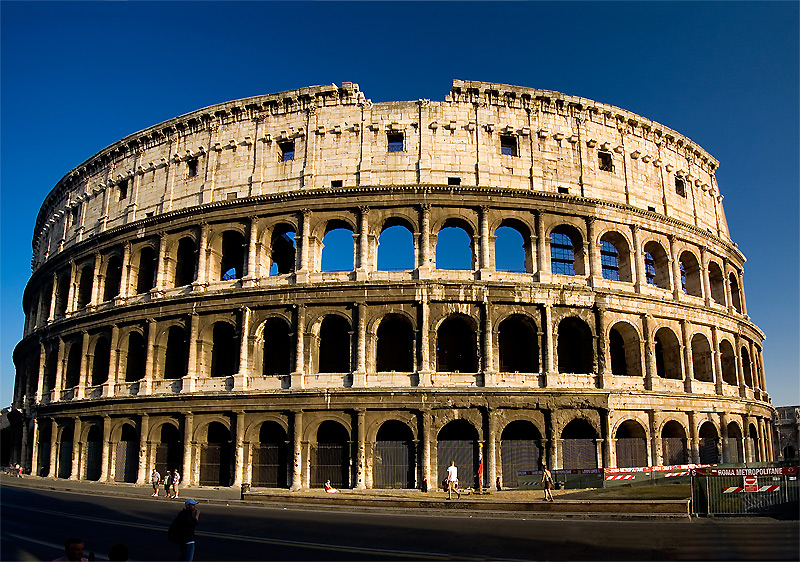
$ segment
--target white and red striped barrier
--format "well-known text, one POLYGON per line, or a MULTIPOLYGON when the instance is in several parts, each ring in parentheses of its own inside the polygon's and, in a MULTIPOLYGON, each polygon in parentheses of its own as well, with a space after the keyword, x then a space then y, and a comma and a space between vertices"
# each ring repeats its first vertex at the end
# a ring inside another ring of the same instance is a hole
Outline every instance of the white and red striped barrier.
POLYGON ((666 477, 673 477, 688 476, 690 473, 689 469, 685 471, 675 472, 669 472, 664 474, 663 476, 666 477))
MULTIPOLYGON (((776 491, 780 489, 780 485, 767 485, 765 486, 760 486, 757 490, 753 490, 753 492, 771 492, 776 491)), ((741 493, 745 491, 743 487, 727 487, 723 489, 723 493, 741 493)))
POLYGON ((607 476, 606 475, 605 480, 631 480, 636 478, 635 474, 626 474, 624 475, 613 475, 607 476))

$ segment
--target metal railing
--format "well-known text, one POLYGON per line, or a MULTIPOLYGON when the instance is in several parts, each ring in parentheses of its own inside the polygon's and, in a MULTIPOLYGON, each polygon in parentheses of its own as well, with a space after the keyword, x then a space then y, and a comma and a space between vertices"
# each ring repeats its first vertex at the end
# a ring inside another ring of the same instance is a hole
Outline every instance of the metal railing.
POLYGON ((798 466, 776 466, 755 468, 702 468, 692 470, 692 513, 696 515, 715 516, 748 516, 765 515, 798 518, 800 483, 798 479, 798 466))

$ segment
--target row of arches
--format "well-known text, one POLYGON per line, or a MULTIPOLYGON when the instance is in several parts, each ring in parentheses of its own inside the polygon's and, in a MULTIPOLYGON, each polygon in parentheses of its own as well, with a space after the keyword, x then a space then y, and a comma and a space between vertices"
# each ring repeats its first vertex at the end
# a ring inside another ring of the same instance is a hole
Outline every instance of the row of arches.
POLYGON ((300 270, 329 272, 352 271, 357 267, 388 271, 410 271, 427 264, 445 270, 473 270, 492 267, 498 271, 534 273, 544 267, 543 261, 549 256, 550 272, 557 275, 586 276, 596 267, 594 274, 610 281, 633 283, 637 281, 668 290, 679 284, 678 291, 744 312, 738 272, 692 248, 668 249, 657 239, 647 240, 637 249, 627 235, 614 229, 599 234, 596 249, 586 243, 587 236, 577 225, 557 224, 546 231, 545 247, 537 248, 532 226, 517 218, 502 219, 484 244, 492 250, 481 250, 476 242, 476 228, 465 218, 447 218, 431 238, 434 248, 432 259, 425 256, 420 245, 420 234, 407 218, 391 217, 385 219, 372 247, 360 241, 365 236, 352 222, 336 219, 325 221, 317 236, 307 237, 308 243, 314 246, 311 259, 298 247, 303 239, 294 223, 277 222, 261 239, 252 240, 246 225, 222 226, 209 234, 206 227, 156 239, 133 242, 129 250, 120 248, 78 263, 71 269, 57 273, 28 304, 29 326, 36 326, 93 304, 112 301, 116 298, 218 281, 236 281, 248 276, 279 276, 300 270), (593 267, 590 252, 597 252, 597 265, 593 267))
MULTIPOLYGON (((73 427, 45 425, 40 432, 37 465, 41 476, 53 471, 56 477, 135 483, 154 468, 163 474, 176 468, 187 476, 186 480, 202 486, 228 486, 234 483, 237 450, 235 437, 225 423, 210 421, 193 439, 196 451, 187 456, 185 438, 174 423, 163 423, 154 431, 152 448, 140 470, 139 433, 132 422, 122 424, 105 454, 101 424, 91 424, 85 434, 85 443, 76 445, 73 427), (194 459, 196 470, 184 465, 187 459, 194 459), (52 460, 49 448, 51 441, 57 446, 52 460), (57 427, 57 441, 51 436, 52 427, 57 427)), ((747 458, 761 462, 756 425, 751 424, 744 436, 739 423, 731 422, 726 426, 726 436, 722 439, 714 423, 704 422, 698 427, 697 458, 693 460, 690 441, 682 424, 672 419, 663 424, 655 443, 660 449, 661 465, 682 465, 698 460, 701 464, 742 463, 747 458)), ((381 424, 368 448, 371 488, 423 488, 420 463, 423 453, 413 428, 401 420, 388 420, 381 424)), ((336 487, 351 488, 356 486, 355 455, 356 439, 341 422, 326 419, 319 424, 307 451, 308 486, 319 489, 328 479, 336 487)), ((289 488, 296 476, 292 452, 295 447, 285 427, 274 421, 263 421, 252 436, 257 438, 247 444, 247 473, 241 478, 256 487, 289 488)), ((548 455, 548 442, 533 422, 520 418, 506 424, 498 436, 498 475, 504 488, 518 486, 518 472, 539 470, 548 455)), ((483 444, 476 428, 468 420, 461 419, 448 422, 437 432, 433 467, 439 483, 445 476, 451 460, 457 464, 462 487, 475 487, 483 444)), ((558 437, 559 467, 567 470, 603 467, 602 438, 587 419, 577 418, 566 424, 558 437)), ((636 419, 627 419, 618 425, 612 440, 616 468, 652 466, 653 461, 646 429, 636 419)))

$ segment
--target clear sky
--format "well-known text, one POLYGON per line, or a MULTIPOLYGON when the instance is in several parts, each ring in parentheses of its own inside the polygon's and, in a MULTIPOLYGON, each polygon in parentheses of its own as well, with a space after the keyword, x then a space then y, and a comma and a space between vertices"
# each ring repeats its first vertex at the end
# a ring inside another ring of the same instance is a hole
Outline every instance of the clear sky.
POLYGON ((127 135, 180 114, 228 100, 318 84, 356 82, 372 101, 444 99, 453 78, 510 84, 558 91, 622 107, 665 125, 693 139, 721 162, 717 176, 732 237, 747 257, 744 280, 748 313, 766 335, 764 350, 768 390, 775 405, 800 405, 798 383, 800 238, 798 188, 798 83, 798 2, 636 2, 389 3, 127 2, 93 3, 3 2, 0 9, 0 406, 11 403, 14 372, 12 352, 22 333, 21 295, 30 274, 32 229, 42 200, 64 174, 106 146, 127 135))

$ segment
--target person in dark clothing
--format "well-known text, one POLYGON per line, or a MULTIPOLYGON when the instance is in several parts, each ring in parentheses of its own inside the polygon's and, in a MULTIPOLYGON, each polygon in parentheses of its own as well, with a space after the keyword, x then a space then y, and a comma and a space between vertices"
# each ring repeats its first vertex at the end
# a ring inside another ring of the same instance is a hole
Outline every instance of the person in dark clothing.
POLYGON ((191 562, 193 559, 195 548, 195 529, 198 523, 199 515, 196 501, 190 498, 185 501, 184 509, 179 512, 170 526, 168 533, 169 540, 178 544, 180 548, 180 561, 191 562))

